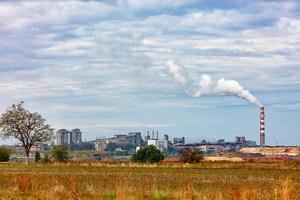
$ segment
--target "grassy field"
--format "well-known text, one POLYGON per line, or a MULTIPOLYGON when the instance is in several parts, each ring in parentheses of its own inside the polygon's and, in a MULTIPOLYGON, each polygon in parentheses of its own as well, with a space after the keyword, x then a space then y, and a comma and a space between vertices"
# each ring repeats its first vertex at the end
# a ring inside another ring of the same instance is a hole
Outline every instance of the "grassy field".
POLYGON ((261 199, 296 200, 300 199, 300 164, 292 163, 212 163, 206 162, 199 164, 178 164, 140 165, 131 163, 115 164, 96 162, 92 163, 84 162, 82 163, 52 164, 31 164, 29 167, 23 164, 11 163, 0 164, 0 199, 139 199, 243 199, 261 199))

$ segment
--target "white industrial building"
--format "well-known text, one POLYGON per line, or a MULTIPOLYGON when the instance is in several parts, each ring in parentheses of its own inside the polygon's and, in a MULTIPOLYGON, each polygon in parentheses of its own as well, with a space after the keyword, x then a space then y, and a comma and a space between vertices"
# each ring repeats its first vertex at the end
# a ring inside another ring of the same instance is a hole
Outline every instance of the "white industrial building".
POLYGON ((152 132, 152 138, 148 138, 147 143, 147 145, 151 145, 155 146, 158 150, 163 151, 168 149, 168 136, 166 135, 165 134, 164 139, 158 139, 158 131, 156 134, 156 139, 154 136, 154 132, 152 132))

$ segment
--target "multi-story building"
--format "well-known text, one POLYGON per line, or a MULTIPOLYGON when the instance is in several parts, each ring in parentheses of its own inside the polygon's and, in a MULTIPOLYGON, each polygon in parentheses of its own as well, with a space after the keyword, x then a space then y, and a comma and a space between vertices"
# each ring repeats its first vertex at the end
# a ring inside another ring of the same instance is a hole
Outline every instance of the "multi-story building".
POLYGON ((69 131, 65 129, 59 129, 58 131, 57 129, 56 136, 56 144, 58 145, 62 145, 69 144, 69 131))
POLYGON ((80 144, 82 141, 82 131, 81 133, 80 129, 76 128, 77 129, 72 129, 70 132, 70 144, 80 144))
POLYGON ((56 135, 56 144, 58 145, 75 144, 80 144, 82 141, 82 133, 79 128, 78 130, 77 128, 75 129, 71 129, 73 130, 69 131, 65 129, 61 129, 57 130, 56 135))

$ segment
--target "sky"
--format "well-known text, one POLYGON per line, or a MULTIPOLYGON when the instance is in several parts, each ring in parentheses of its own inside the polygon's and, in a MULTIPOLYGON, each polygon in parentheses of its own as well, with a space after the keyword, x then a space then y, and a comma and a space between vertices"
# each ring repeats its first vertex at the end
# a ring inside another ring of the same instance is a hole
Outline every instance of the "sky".
POLYGON ((167 133, 171 138, 184 136, 190 141, 198 141, 205 139, 213 141, 222 138, 228 141, 233 141, 235 136, 244 136, 259 143, 259 108, 241 98, 223 95, 210 95, 198 97, 192 97, 176 84, 166 68, 166 63, 171 60, 183 70, 189 82, 195 86, 202 74, 209 74, 214 81, 222 78, 238 81, 243 88, 250 91, 265 107, 266 117, 266 145, 300 145, 300 1, 249 0, 142 0, 64 1, 46 1, 42 0, 22 1, 13 1, 0 1, 0 112, 2 113, 12 104, 24 101, 25 107, 34 112, 39 112, 53 128, 80 128, 86 140, 134 131, 141 131, 144 136, 147 130, 158 130, 161 136, 167 133))

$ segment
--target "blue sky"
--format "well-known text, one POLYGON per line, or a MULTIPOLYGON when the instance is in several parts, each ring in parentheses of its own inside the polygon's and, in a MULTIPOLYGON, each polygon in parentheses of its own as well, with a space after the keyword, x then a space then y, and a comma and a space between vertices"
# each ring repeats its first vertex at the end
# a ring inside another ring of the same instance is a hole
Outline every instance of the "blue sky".
POLYGON ((0 1, 0 111, 4 112, 7 106, 23 100, 30 110, 40 112, 55 129, 64 128, 81 128, 87 141, 97 137, 132 131, 158 130, 161 134, 168 134, 172 137, 185 136, 190 140, 197 141, 203 139, 214 140, 221 138, 231 141, 238 135, 244 135, 249 139, 259 141, 259 111, 257 107, 240 98, 227 96, 206 96, 195 98, 186 95, 167 72, 165 64, 170 59, 183 68, 190 82, 196 82, 203 73, 208 74, 214 79, 224 78, 236 80, 254 95, 264 104, 266 111, 266 144, 300 145, 300 1, 254 1, 230 0, 226 1, 180 0, 122 0, 106 1, 0 1))

